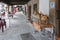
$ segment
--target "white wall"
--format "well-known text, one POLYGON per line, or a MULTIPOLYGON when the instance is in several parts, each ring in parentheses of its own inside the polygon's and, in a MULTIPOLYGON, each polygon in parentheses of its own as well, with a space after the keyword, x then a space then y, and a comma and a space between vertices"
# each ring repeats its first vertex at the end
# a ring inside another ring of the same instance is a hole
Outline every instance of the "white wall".
POLYGON ((42 12, 42 13, 48 16, 49 16, 49 0, 39 0, 39 14, 41 10, 42 12))

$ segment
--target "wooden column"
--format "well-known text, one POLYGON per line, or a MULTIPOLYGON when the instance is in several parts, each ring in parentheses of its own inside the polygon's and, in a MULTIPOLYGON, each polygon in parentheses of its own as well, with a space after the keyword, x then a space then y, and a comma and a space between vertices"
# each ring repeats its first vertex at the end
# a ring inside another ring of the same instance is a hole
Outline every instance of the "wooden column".
POLYGON ((29 10, 28 8, 29 12, 28 17, 30 21, 31 19, 31 6, 29 6, 29 10))
POLYGON ((26 5, 25 7, 25 16, 26 14, 26 5))
POLYGON ((56 0, 56 40, 60 40, 60 0, 56 0))
POLYGON ((8 14, 9 12, 9 4, 8 6, 8 14))

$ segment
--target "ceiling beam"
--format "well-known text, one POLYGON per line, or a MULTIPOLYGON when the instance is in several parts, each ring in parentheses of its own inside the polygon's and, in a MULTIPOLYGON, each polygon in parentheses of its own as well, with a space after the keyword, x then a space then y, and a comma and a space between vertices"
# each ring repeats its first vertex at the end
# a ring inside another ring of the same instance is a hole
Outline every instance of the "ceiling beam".
POLYGON ((31 0, 0 0, 1 1, 7 4, 12 5, 20 5, 25 4, 29 1, 31 0))
POLYGON ((16 5, 23 5, 27 3, 28 2, 12 2, 9 4, 16 5))

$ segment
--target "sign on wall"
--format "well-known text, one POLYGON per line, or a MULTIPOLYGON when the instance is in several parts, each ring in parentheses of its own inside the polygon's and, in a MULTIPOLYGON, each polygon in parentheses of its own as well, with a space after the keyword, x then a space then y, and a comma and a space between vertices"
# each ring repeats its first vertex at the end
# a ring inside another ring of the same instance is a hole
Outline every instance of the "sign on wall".
POLYGON ((50 2, 50 8, 55 8, 55 2, 50 2))

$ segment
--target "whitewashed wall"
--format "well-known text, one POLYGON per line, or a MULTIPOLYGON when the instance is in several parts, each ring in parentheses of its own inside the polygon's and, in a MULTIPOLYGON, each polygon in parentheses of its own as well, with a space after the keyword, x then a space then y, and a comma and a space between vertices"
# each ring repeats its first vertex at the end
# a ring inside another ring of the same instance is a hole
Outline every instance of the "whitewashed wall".
POLYGON ((39 12, 42 11, 42 13, 48 16, 49 16, 49 0, 39 0, 39 12))

